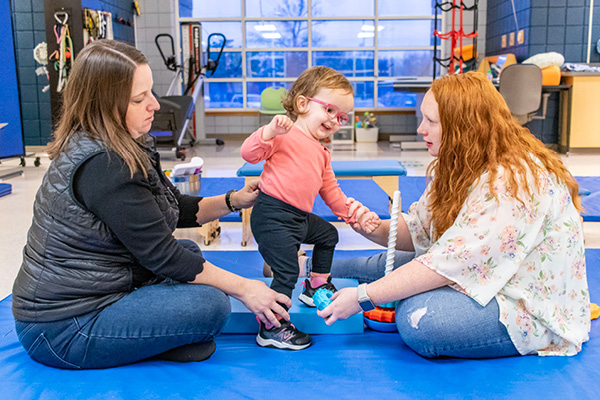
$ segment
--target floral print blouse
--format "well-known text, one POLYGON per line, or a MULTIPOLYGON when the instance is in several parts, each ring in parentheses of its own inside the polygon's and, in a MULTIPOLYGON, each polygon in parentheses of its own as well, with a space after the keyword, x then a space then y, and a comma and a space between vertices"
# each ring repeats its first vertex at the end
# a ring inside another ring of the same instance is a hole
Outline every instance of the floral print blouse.
POLYGON ((573 204, 567 186, 556 182, 555 177, 547 173, 542 174, 540 189, 536 191, 531 173, 528 182, 533 195, 522 193, 518 195, 523 204, 507 192, 503 169, 499 169, 494 185, 497 195, 497 200, 491 195, 486 172, 471 186, 469 195, 453 225, 436 241, 432 241, 434 229, 431 225, 431 214, 428 210, 428 188, 418 202, 412 204, 405 218, 411 234, 418 261, 454 282, 453 287, 469 296, 484 307, 492 298, 496 298, 500 311, 499 321, 505 325, 512 341, 520 354, 557 355, 574 355, 580 351, 583 343, 589 339, 590 323, 590 305, 586 273, 582 225, 579 214, 573 204))

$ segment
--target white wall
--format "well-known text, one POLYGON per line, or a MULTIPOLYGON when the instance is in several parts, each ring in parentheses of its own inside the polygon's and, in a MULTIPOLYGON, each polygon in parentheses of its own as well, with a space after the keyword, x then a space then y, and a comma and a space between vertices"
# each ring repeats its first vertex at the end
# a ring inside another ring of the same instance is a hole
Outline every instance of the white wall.
MULTIPOLYGON (((157 94, 161 96, 165 95, 171 81, 174 77, 175 73, 167 69, 154 42, 156 35, 163 33, 171 34, 176 41, 176 31, 175 0, 139 0, 141 15, 136 17, 135 25, 136 37, 136 47, 147 57, 150 66, 153 72, 154 85, 154 89, 157 94)), ((170 45, 164 37, 161 41, 166 56, 171 55, 170 45)))

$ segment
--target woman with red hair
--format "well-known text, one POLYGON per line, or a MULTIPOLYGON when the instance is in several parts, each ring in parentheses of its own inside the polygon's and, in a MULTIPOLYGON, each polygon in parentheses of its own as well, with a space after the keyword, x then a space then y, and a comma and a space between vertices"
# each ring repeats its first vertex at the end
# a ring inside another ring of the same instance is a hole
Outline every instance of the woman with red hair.
MULTIPOLYGON (((398 300, 396 319, 398 330, 405 343, 418 353, 427 357, 447 356, 469 358, 482 358, 532 354, 545 355, 575 355, 589 338, 590 314, 578 185, 559 158, 513 118, 501 95, 482 74, 470 72, 462 75, 451 75, 435 81, 422 102, 423 121, 418 129, 435 159, 427 169, 429 184, 424 194, 398 222, 395 271, 384 277, 385 255, 359 259, 338 261, 332 267, 332 276, 360 278, 360 287, 342 289, 332 297, 333 302, 319 314, 330 324, 376 305, 398 300)), ((378 244, 386 246, 389 230, 389 219, 370 235, 355 227, 357 231, 378 244)), ((357 216, 369 210, 362 206, 357 216)))

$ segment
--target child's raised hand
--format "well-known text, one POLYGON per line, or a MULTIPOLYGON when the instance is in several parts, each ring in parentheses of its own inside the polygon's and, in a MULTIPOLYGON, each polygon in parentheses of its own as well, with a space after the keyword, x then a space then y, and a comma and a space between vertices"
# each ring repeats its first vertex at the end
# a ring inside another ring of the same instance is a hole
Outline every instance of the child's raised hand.
POLYGON ((262 140, 269 140, 279 135, 286 134, 290 131, 294 124, 290 118, 285 115, 276 115, 271 121, 264 129, 262 135, 262 140))

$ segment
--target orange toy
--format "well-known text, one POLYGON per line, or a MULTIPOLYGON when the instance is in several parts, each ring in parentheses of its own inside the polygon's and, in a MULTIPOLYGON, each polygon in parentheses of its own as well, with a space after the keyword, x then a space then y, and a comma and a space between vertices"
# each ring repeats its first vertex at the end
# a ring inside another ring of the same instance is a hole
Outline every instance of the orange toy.
POLYGON ((590 304, 591 319, 593 320, 598 318, 600 313, 600 308, 597 304, 593 303, 590 304))
POLYGON ((364 317, 374 321, 390 323, 395 323, 395 308, 388 308, 378 307, 373 310, 363 313, 364 317))

